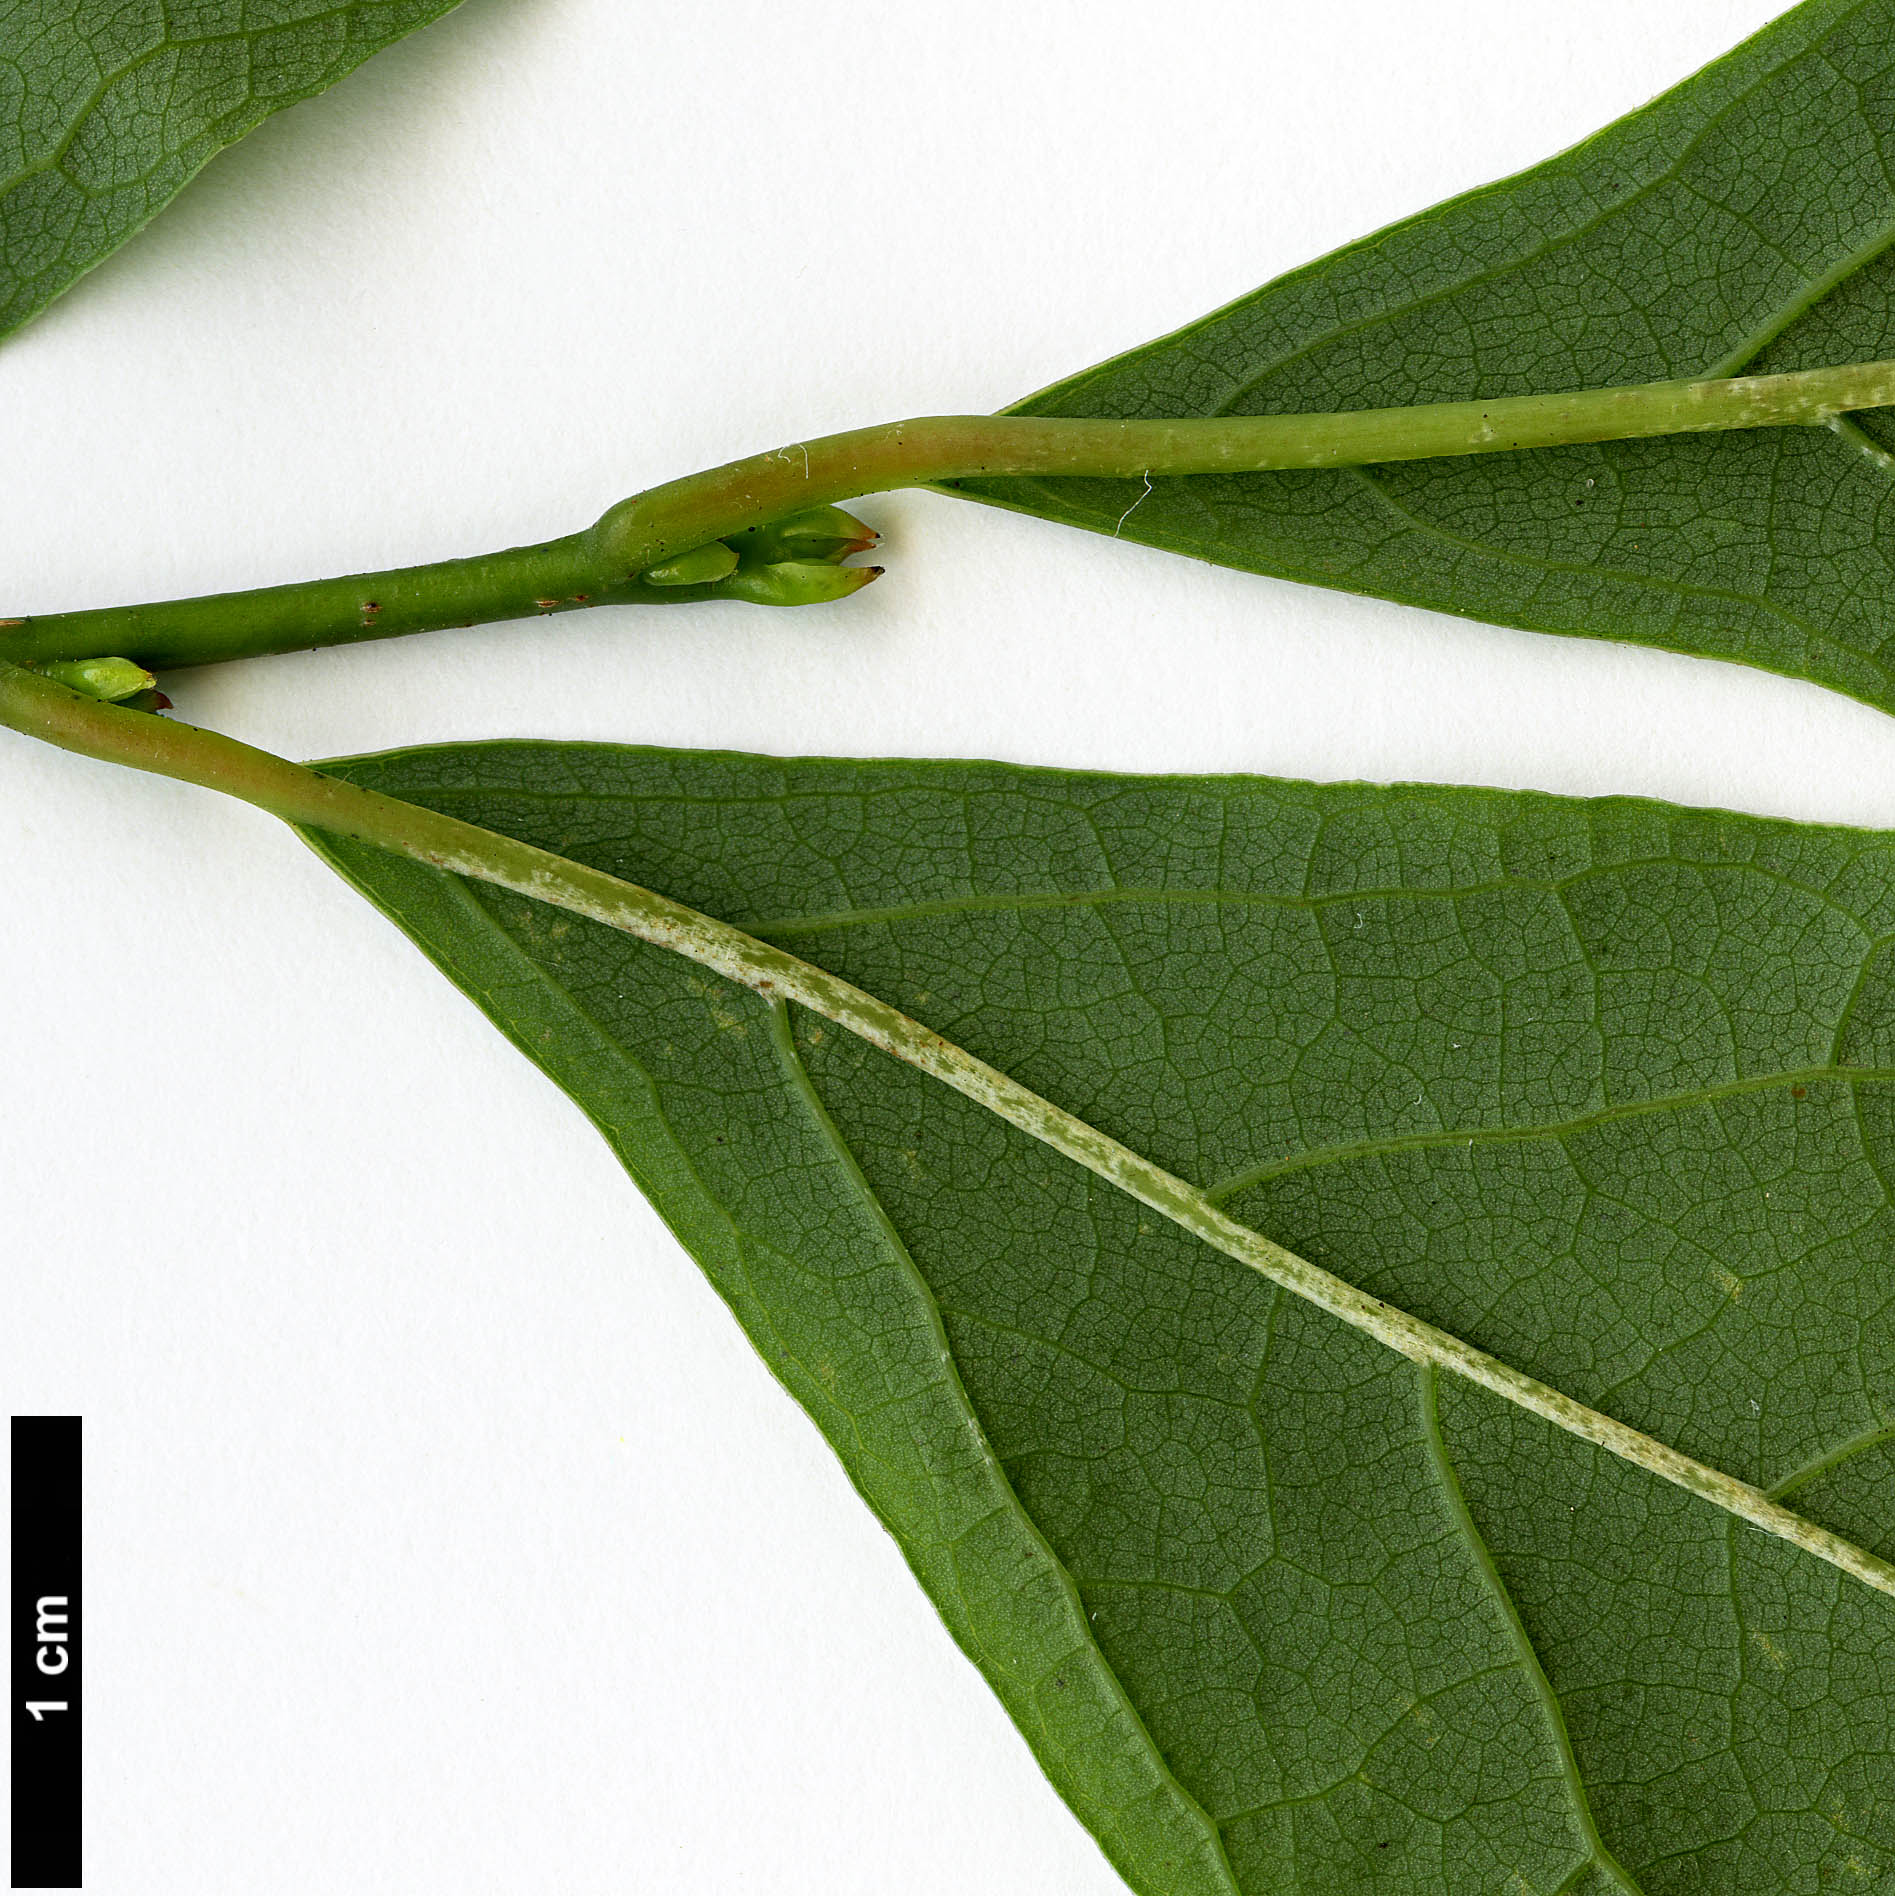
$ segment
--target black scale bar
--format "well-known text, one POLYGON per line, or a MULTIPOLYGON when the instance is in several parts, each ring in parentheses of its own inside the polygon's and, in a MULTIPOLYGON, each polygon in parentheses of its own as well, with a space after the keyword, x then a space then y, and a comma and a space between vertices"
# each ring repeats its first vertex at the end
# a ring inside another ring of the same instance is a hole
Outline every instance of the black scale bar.
POLYGON ((81 1713, 82 1669, 81 1562, 81 1417, 14 1417, 11 1424, 12 1486, 12 1829, 11 1880, 13 1889, 78 1889, 81 1885, 81 1713))

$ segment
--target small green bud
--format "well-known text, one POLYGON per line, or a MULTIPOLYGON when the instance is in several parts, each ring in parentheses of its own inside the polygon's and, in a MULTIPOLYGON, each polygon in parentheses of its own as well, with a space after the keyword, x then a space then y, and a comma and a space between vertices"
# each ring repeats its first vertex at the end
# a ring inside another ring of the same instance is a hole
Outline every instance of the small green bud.
POLYGON ((738 566, 738 554, 722 541, 714 541, 685 552, 645 570, 639 577, 647 584, 662 587, 684 586, 714 583, 732 574, 738 566))
POLYGON ((745 566, 811 562, 834 563, 875 546, 881 535, 873 528, 837 506, 819 508, 732 535, 730 541, 745 566))
POLYGON ((852 594, 879 577, 884 569, 878 566, 840 566, 817 561, 794 561, 741 567, 721 584, 718 595, 771 606, 798 606, 838 600, 852 594))
POLYGON ((43 675, 82 694, 107 703, 116 703, 153 690, 157 684, 153 674, 131 661, 120 657, 106 657, 77 661, 50 661, 37 666, 43 675))

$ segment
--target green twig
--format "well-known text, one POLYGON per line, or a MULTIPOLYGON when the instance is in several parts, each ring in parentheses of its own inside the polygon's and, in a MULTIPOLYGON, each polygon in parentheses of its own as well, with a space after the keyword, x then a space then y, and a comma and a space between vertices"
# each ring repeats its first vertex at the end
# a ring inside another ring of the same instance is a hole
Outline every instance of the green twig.
POLYGON ((783 950, 656 893, 520 841, 334 778, 211 732, 99 702, 43 676, 0 662, 0 724, 82 754, 223 791, 291 822, 359 840, 441 870, 479 879, 585 917, 691 959, 773 1003, 799 1004, 952 1088, 1283 1288, 1419 1363, 1448 1371, 1830 1563, 1877 1590, 1895 1596, 1895 1567, 1722 1471, 1692 1459, 1278 1246, 1224 1212, 1203 1193, 867 992, 783 950))
POLYGON ((1160 478, 1369 464, 1718 430, 1829 424, 1850 411, 1895 404, 1895 363, 1879 362, 1756 376, 1322 414, 1119 421, 1010 416, 921 418, 801 442, 664 485, 617 504, 591 528, 559 539, 466 559, 202 598, 0 621, 0 659, 23 663, 121 656, 155 670, 608 604, 760 596, 735 579, 659 587, 644 577, 678 556, 796 512, 890 489, 976 478, 1160 478))

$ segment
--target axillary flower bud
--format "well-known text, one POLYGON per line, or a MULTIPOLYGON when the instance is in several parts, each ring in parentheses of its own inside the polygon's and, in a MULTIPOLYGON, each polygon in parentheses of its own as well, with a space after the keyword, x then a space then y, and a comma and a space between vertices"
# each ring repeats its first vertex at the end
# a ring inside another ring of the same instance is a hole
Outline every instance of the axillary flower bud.
POLYGON ((758 604, 787 607, 830 602, 850 595, 880 576, 883 569, 877 566, 853 567, 814 561, 781 561, 754 566, 741 566, 718 587, 718 595, 758 604))
POLYGON ((644 583, 661 587, 676 587, 709 584, 725 579, 737 569, 740 557, 731 546, 721 541, 714 541, 685 552, 647 569, 638 576, 644 583))
POLYGON ((836 563, 876 545, 880 538, 876 529, 838 507, 826 506, 731 535, 730 542, 744 566, 815 562, 836 563))
POLYGON ((848 596, 881 575, 881 567, 850 567, 841 562, 875 544, 881 538, 875 529, 838 507, 826 506, 730 535, 726 540, 709 542, 662 561, 637 575, 645 586, 694 590, 684 596, 730 598, 771 606, 794 606, 829 602, 848 596))
POLYGON ((119 657, 105 657, 76 661, 45 661, 34 667, 43 675, 73 690, 102 702, 119 703, 140 698, 144 694, 156 694, 156 679, 152 673, 132 661, 119 657))

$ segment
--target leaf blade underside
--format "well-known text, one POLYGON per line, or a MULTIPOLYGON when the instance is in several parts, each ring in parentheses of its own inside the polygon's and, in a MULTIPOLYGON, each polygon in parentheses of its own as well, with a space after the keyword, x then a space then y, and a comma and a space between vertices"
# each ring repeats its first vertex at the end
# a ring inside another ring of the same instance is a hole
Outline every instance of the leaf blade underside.
POLYGON ((168 0, 0 0, 0 337, 18 328, 151 220, 219 150, 237 141, 273 112, 316 95, 381 49, 450 10, 456 0, 168 0))
MULTIPOLYGON (((1174 333, 1037 393, 1011 413, 1108 417, 1317 412, 1818 366, 1895 353, 1895 0, 1809 0, 1674 90, 1547 163, 1423 212, 1302 268, 1174 333)), ((1627 640, 1762 667, 1895 707, 1895 424, 1879 410, 1830 429, 1776 429, 1313 472, 1133 481, 968 481, 950 491, 1225 565, 1546 632, 1627 640)))
MULTIPOLYGON (((1473 1388, 1448 1384, 1295 1301, 958 1097, 841 1034, 601 927, 353 845, 318 844, 590 1112, 832 1443, 1067 1798, 1141 1891, 1812 1890, 1895 1878, 1895 1604, 1473 1388)), ((344 773, 660 888, 833 967, 1229 1201, 1244 1221, 1566 1389, 1887 1551, 1895 1224, 1882 1174, 1895 1164, 1895 842, 1620 801, 1589 805, 1507 793, 1091 776, 977 765, 786 761, 565 745, 487 745, 357 759, 344 773)))

